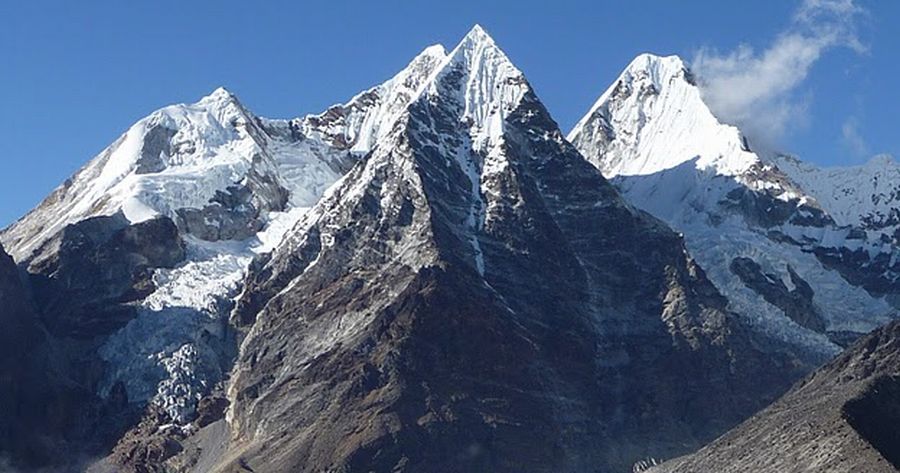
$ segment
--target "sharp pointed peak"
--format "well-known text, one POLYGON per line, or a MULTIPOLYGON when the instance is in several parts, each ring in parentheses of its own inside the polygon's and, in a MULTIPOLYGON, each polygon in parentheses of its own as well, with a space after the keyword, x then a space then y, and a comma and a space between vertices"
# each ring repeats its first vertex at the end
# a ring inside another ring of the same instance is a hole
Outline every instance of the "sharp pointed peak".
POLYGON ((462 107, 461 111, 465 120, 471 124, 470 128, 479 146, 496 141, 502 131, 502 122, 530 90, 530 86, 525 79, 524 75, 480 25, 475 25, 469 32, 447 56, 443 63, 437 68, 412 103, 417 103, 422 96, 450 95, 456 96, 462 107))
POLYGON ((615 81, 610 85, 568 135, 570 140, 609 177, 620 175, 646 175, 673 168, 695 158, 697 167, 715 166, 718 173, 728 175, 740 175, 760 160, 759 155, 751 149, 749 143, 736 127, 719 121, 706 102, 696 79, 682 59, 675 55, 666 56, 644 53, 634 58, 615 81))
POLYGON ((463 38, 450 54, 451 57, 457 55, 460 51, 482 50, 480 51, 496 49, 500 50, 493 38, 489 35, 485 29, 476 23, 472 28, 463 38))
POLYGON ((491 36, 480 25, 476 24, 472 28, 457 45, 447 56, 446 63, 451 64, 462 61, 466 62, 470 64, 475 64, 486 58, 496 65, 502 64, 506 67, 521 75, 521 71, 519 71, 505 53, 497 44, 491 36))
POLYGON ((211 111, 217 111, 217 113, 246 115, 248 116, 252 114, 244 106, 235 94, 224 87, 220 86, 204 97, 192 105, 211 111))
POLYGON ((481 25, 476 23, 473 26, 466 35, 463 40, 464 43, 467 40, 471 41, 486 42, 494 43, 493 39, 488 33, 481 25))

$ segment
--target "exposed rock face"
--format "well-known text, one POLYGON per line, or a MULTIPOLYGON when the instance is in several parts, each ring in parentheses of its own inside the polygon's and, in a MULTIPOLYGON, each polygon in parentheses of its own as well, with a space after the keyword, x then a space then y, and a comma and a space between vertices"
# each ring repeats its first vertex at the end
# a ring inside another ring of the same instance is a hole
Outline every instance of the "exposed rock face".
POLYGON ((0 246, 0 325, 2 329, 0 333, 0 452, 11 454, 15 457, 21 456, 32 439, 27 430, 26 420, 21 414, 21 407, 29 393, 23 383, 27 373, 27 358, 31 347, 40 336, 36 315, 18 270, 10 256, 0 246))
POLYGON ((254 236, 262 230, 267 222, 265 217, 270 212, 279 212, 285 210, 289 199, 289 192, 272 176, 265 176, 251 170, 245 183, 229 186, 223 191, 218 189, 208 204, 201 209, 187 207, 176 210, 178 226, 187 233, 208 241, 231 240, 245 240, 254 236))
POLYGON ((134 473, 153 473, 166 471, 163 466, 166 461, 181 452, 182 448, 179 442, 184 436, 168 415, 162 410, 151 406, 140 423, 126 433, 118 442, 109 458, 109 468, 119 471, 134 473))
MULTIPOLYGON (((643 159, 691 149, 686 131, 677 143, 638 139, 667 122, 651 112, 671 98, 671 84, 697 85, 686 68, 637 68, 610 90, 614 100, 594 109, 577 140, 591 164, 566 140, 525 79, 481 28, 475 28, 449 56, 439 47, 429 47, 394 78, 320 114, 286 121, 257 118, 223 88, 194 104, 167 107, 142 120, 16 224, 0 233, 0 239, 30 273, 22 284, 12 261, 0 254, 0 298, 9 358, 0 359, 0 403, 0 455, 10 453, 25 467, 68 465, 73 472, 85 469, 78 457, 110 454, 95 471, 455 471, 542 472, 623 471, 694 450, 729 429, 774 399, 812 365, 838 348, 826 338, 844 343, 888 315, 893 249, 873 255, 871 229, 885 230, 891 222, 844 226, 775 166, 755 158, 746 141, 730 127, 715 128, 712 148, 675 162, 643 159), (687 244, 665 224, 623 200, 595 167, 609 172, 635 203, 685 231, 687 244), (688 253, 695 250, 710 279, 688 253)), ((895 378, 888 376, 861 391, 841 409, 847 424, 877 450, 893 450, 895 378)), ((682 123, 687 131, 719 124, 710 116, 694 114, 682 123)))
POLYGON ((812 301, 813 291, 809 285, 788 265, 787 269, 793 289, 789 289, 782 280, 773 275, 763 273, 761 268, 752 258, 738 257, 732 260, 730 268, 748 287, 764 297, 766 301, 783 310, 785 314, 800 325, 822 333, 825 329, 825 325, 812 301))
POLYGON ((150 277, 155 267, 172 267, 184 259, 184 248, 174 224, 165 217, 131 225, 121 214, 110 217, 96 217, 66 227, 36 253, 29 267, 28 287, 20 283, 18 270, 8 256, 2 254, 2 295, 4 324, 3 359, 4 388, 3 411, 10 416, 0 421, 4 432, 15 432, 14 437, 0 439, 0 451, 22 468, 49 467, 63 471, 77 471, 82 468, 81 461, 110 447, 139 413, 127 407, 127 392, 118 384, 104 400, 94 391, 104 368, 96 348, 107 336, 136 315, 129 302, 142 298, 155 288, 150 277))
POLYGON ((5 466, 23 471, 51 469, 62 472, 82 470, 84 459, 110 445, 121 432, 130 414, 114 395, 107 401, 96 398, 89 382, 97 377, 97 358, 91 356, 88 341, 57 338, 47 330, 34 301, 27 277, 4 252, 0 251, 0 317, 4 329, 0 333, 0 454, 5 466))
POLYGON ((897 428, 900 417, 900 323, 895 322, 866 336, 837 358, 798 384, 774 404, 696 453, 649 470, 653 473, 700 472, 714 471, 725 473, 754 471, 759 473, 808 472, 894 472, 900 470, 900 439, 897 428))
MULTIPOLYGON (((255 262, 232 319, 246 330, 228 392, 233 443, 217 459, 218 471, 574 471, 623 471, 644 456, 670 457, 713 438, 781 393, 804 366, 769 341, 750 334, 725 307, 727 303, 687 254, 679 237, 662 223, 626 204, 604 178, 568 144, 521 74, 479 27, 471 32, 422 87, 391 129, 336 187, 302 219, 273 253, 255 262)), ((171 464, 193 464, 179 456, 171 464)))
MULTIPOLYGON (((663 57, 645 54, 636 58, 568 135, 573 144, 615 184, 629 202, 663 220, 684 235, 690 253, 708 273, 711 280, 729 300, 729 307, 754 327, 799 348, 827 357, 836 354, 842 344, 896 318, 900 289, 896 282, 900 261, 897 247, 884 232, 892 230, 872 231, 865 226, 866 217, 879 213, 863 210, 872 206, 846 184, 831 187, 848 191, 828 193, 817 173, 782 160, 773 160, 755 153, 737 128, 720 122, 706 105, 695 78, 677 56, 663 57), (796 293, 791 286, 796 275, 803 279, 796 293), (850 218, 855 208, 865 215, 850 218)), ((860 192, 871 193, 873 201, 890 201, 891 187, 884 182, 887 170, 871 183, 861 178, 860 192)), ((837 171, 832 180, 839 181, 843 175, 837 171)))
POLYGON ((860 394, 846 403, 842 410, 843 417, 865 441, 872 445, 895 469, 900 469, 900 433, 897 428, 900 422, 900 376, 896 371, 892 375, 878 377, 860 394))
POLYGON ((46 243, 35 255, 29 266, 32 277, 36 300, 47 327, 54 335, 62 337, 93 338, 105 335, 125 325, 134 315, 134 310, 128 303, 144 298, 156 289, 151 279, 154 268, 171 268, 185 259, 184 244, 173 222, 165 217, 157 218, 131 225, 120 213, 110 217, 94 217, 66 227, 58 236, 46 243))
POLYGON ((167 157, 173 154, 173 147, 171 141, 177 133, 178 130, 171 128, 161 124, 157 124, 150 127, 144 136, 139 158, 136 163, 135 174, 148 174, 157 173, 163 171, 166 167, 165 161, 167 157))

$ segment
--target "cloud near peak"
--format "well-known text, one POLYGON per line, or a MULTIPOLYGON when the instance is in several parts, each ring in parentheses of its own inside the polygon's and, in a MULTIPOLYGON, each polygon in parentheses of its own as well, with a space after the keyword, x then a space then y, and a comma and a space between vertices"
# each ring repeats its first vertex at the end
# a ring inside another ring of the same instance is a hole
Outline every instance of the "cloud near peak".
POLYGON ((827 51, 839 47, 849 48, 859 53, 867 51, 855 32, 859 20, 867 11, 852 0, 804 0, 794 14, 789 26, 777 36, 768 48, 758 51, 746 44, 728 52, 705 48, 698 51, 692 63, 692 68, 699 77, 704 98, 719 119, 740 126, 751 140, 764 147, 772 147, 781 140, 786 132, 806 121, 807 99, 796 97, 796 90, 807 78, 812 67, 827 51))

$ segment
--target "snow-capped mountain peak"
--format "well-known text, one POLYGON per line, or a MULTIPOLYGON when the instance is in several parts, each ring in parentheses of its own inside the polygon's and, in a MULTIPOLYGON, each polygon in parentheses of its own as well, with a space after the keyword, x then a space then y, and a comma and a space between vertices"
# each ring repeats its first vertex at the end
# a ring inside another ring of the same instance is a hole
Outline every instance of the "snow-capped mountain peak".
POLYGON ((518 104, 529 88, 522 72, 518 70, 485 30, 479 25, 475 25, 450 54, 422 93, 432 96, 442 93, 453 93, 464 108, 463 119, 469 124, 472 136, 478 147, 495 144, 502 133, 503 121, 518 104), (449 85, 458 90, 449 91, 440 89, 449 85))
MULTIPOLYGON (((763 158, 753 152, 737 127, 720 122, 703 100, 701 87, 680 58, 638 55, 569 134, 570 141, 613 182, 631 203, 663 220, 684 234, 690 251, 720 290, 728 296, 732 309, 747 316, 752 323, 774 335, 830 353, 836 349, 830 342, 845 343, 849 334, 864 333, 885 320, 892 309, 882 294, 889 291, 895 265, 888 237, 836 226, 834 222, 857 225, 854 216, 840 217, 840 206, 859 209, 859 202, 850 203, 847 197, 859 188, 873 187, 860 193, 859 201, 874 195, 900 195, 884 184, 892 179, 865 178, 866 183, 817 185, 828 180, 845 179, 848 173, 836 173, 837 179, 786 160, 763 158), (829 289, 801 293, 792 288, 807 287, 829 289), (828 190, 844 188, 840 197, 828 190), (806 298, 801 305, 784 302, 806 298), (886 192, 873 190, 876 184, 886 192)), ((883 227, 894 225, 900 218, 887 207, 868 216, 855 215, 856 219, 869 217, 883 227)), ((875 164, 860 169, 859 174, 869 176, 868 170, 886 167, 875 164)))
POLYGON ((190 418, 200 396, 222 376, 219 354, 229 301, 254 256, 277 245, 283 234, 386 132, 446 56, 443 46, 429 47, 391 79, 321 114, 290 120, 273 120, 255 116, 228 90, 220 87, 195 102, 164 107, 141 119, 18 222, 0 233, 0 243, 33 271, 42 271, 68 256, 59 254, 83 228, 112 232, 124 225, 123 232, 145 233, 134 228, 159 223, 163 228, 176 229, 174 248, 183 250, 178 264, 142 271, 153 279, 142 288, 153 292, 132 300, 124 311, 132 316, 108 325, 109 333, 95 334, 102 345, 93 355, 102 358, 107 367, 101 378, 90 379, 100 397, 106 397, 118 382, 123 384, 130 403, 152 402, 177 423, 190 418))
POLYGON ((696 167, 701 169, 712 168, 719 174, 735 176, 746 171, 759 162, 759 158, 749 150, 749 146, 737 128, 720 122, 705 103, 692 74, 678 56, 664 57, 643 53, 633 60, 614 83, 604 92, 583 119, 574 128, 567 137, 608 177, 623 175, 645 175, 673 168, 691 160, 696 160, 696 167))
POLYGON ((244 180, 252 168, 260 175, 272 174, 272 164, 263 150, 265 138, 252 116, 233 95, 222 87, 194 103, 171 105, 155 111, 131 127, 118 139, 69 179, 27 216, 3 232, 3 240, 18 261, 24 260, 45 241, 67 225, 90 217, 121 212, 133 223, 144 221, 156 215, 163 215, 174 218, 178 209, 190 207, 201 208, 219 191, 244 180))
MULTIPOLYGON (((224 87, 220 86, 209 94, 203 97, 193 104, 187 106, 206 110, 216 118, 219 123, 226 124, 239 124, 243 125, 250 121, 255 116, 248 110, 247 110, 236 95, 224 87)), ((176 105, 175 108, 181 107, 185 107, 185 105, 176 105)), ((162 110, 166 110, 172 107, 167 107, 162 110)))
MULTIPOLYGON (((572 451, 584 450, 584 445, 606 445, 599 430, 618 430, 616 423, 632 418, 655 419, 644 407, 613 412, 603 408, 610 398, 632 397, 630 392, 690 392, 694 389, 646 389, 631 380, 657 379, 657 374, 668 370, 654 360, 678 359, 672 366, 693 366, 691 351, 709 349, 707 333, 729 337, 731 316, 719 311, 723 303, 700 270, 692 264, 678 236, 658 221, 624 203, 611 185, 566 140, 521 73, 481 27, 474 28, 429 77, 388 133, 308 212, 276 249, 253 265, 231 319, 246 329, 227 394, 233 400, 227 418, 234 437, 259 445, 290 437, 293 445, 281 444, 266 452, 266 457, 284 457, 282 451, 326 452, 328 465, 320 469, 343 469, 336 458, 331 426, 318 419, 340 419, 355 409, 360 396, 336 394, 338 388, 315 389, 323 379, 342 380, 343 366, 371 360, 372 372, 383 373, 381 384, 398 386, 389 408, 380 412, 417 410, 426 405, 405 394, 405 385, 443 386, 426 394, 430 399, 444 398, 443 383, 428 363, 419 363, 424 353, 451 353, 438 376, 486 383, 490 398, 497 398, 498 386, 552 386, 540 392, 538 404, 565 399, 564 416, 551 415, 543 422, 526 413, 560 413, 557 407, 519 411, 518 406, 504 414, 527 439, 536 431, 548 436, 535 441, 533 449, 542 449, 586 418, 604 428, 594 430, 599 435, 572 445, 572 451), (484 374, 456 348, 473 333, 492 374, 484 374), (591 395, 573 400, 559 386, 583 386, 586 372, 591 384, 583 390, 591 395), (376 353, 397 352, 395 359, 412 370, 394 368, 372 357, 376 353), (520 372, 553 379, 551 383, 514 380, 520 372), (317 431, 316 437, 291 436, 290 432, 317 431), (562 416, 567 424, 557 430, 537 426, 555 425, 562 416), (522 361, 523 353, 536 353, 537 361, 522 361), (415 340, 422 335, 424 352, 417 352, 415 340), (431 299, 435 293, 449 295, 449 300, 431 299), (458 310, 455 300, 474 308, 458 310), (571 405, 586 406, 584 411, 571 411, 571 405), (395 341, 410 340, 394 351, 395 341)), ((403 431, 387 433, 379 427, 364 443, 378 446, 352 455, 354 464, 391 470, 399 460, 383 453, 382 438, 394 452, 407 448, 403 431)), ((624 465, 580 455, 571 463, 560 463, 555 452, 545 468, 556 471, 624 470, 624 465)), ((466 406, 454 405, 454 417, 473 420, 452 427, 453 432, 481 431, 483 414, 469 416, 466 406)), ((628 427, 643 442, 659 425, 628 427)), ((719 390, 729 382, 712 387, 711 404, 730 396, 719 390)), ((492 469, 490 465, 450 465, 460 471, 492 469)), ((259 466, 259 470, 296 470, 295 464, 259 466)), ((429 422, 425 436, 440 435, 444 427, 429 422)), ((678 417, 692 420, 708 411, 705 407, 678 417)), ((727 361, 712 370, 724 374, 736 366, 727 361)), ((413 470, 434 470, 428 463, 409 464, 413 470)), ((483 405, 478 393, 470 397, 472 407, 483 405)), ((255 468, 268 458, 247 458, 255 468)), ((684 387, 685 378, 663 376, 684 387)), ((689 381, 704 381, 704 376, 684 376, 689 381)), ((373 390, 366 403, 383 396, 373 390)), ((740 383, 755 376, 734 376, 740 383)))
POLYGON ((201 99, 199 102, 218 102, 226 100, 233 100, 237 97, 224 86, 219 86, 209 94, 201 99))

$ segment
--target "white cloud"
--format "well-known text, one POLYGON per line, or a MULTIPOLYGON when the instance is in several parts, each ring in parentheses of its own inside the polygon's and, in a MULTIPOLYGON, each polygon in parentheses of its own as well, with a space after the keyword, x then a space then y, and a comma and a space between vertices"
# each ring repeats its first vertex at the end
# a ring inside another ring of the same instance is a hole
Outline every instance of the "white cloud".
POLYGON ((847 47, 861 53, 866 50, 856 35, 856 22, 867 12, 852 0, 804 0, 794 15, 788 28, 779 34, 768 48, 758 52, 748 45, 742 45, 730 52, 721 52, 707 48, 699 50, 691 66, 699 77, 704 96, 714 113, 724 121, 738 125, 754 141, 765 146, 771 146, 778 142, 787 131, 805 122, 808 99, 796 97, 796 90, 806 79, 812 67, 828 50, 838 47, 847 47))
POLYGON ((855 117, 850 117, 842 124, 842 137, 844 145, 858 158, 863 157, 867 157, 869 154, 869 147, 866 141, 859 132, 859 120, 855 117))

